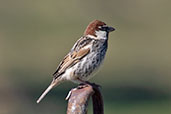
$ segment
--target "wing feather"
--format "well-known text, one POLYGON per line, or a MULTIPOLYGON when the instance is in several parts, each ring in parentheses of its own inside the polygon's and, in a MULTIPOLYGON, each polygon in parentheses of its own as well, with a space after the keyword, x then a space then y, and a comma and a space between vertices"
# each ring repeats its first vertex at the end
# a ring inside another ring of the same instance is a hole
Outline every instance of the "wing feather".
POLYGON ((89 54, 90 50, 90 48, 86 47, 88 48, 84 48, 87 46, 94 40, 88 37, 84 36, 80 38, 75 44, 71 50, 71 52, 67 55, 64 57, 63 61, 61 61, 57 68, 57 69, 53 75, 55 79, 56 78, 57 78, 64 73, 65 73, 66 69, 70 68, 71 67, 77 63, 88 54, 89 54))
POLYGON ((80 49, 79 51, 74 51, 71 53, 70 53, 66 56, 65 56, 63 60, 59 65, 56 71, 53 75, 55 79, 57 78, 66 71, 66 69, 70 68, 71 67, 77 63, 88 54, 89 54, 90 50, 90 48, 85 48, 87 49, 82 48, 84 49, 80 49))

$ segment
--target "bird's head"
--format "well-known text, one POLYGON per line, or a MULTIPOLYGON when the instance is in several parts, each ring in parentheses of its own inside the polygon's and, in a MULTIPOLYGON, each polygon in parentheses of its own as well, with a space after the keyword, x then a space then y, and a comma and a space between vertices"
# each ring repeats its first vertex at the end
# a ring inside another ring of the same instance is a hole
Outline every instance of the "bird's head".
POLYGON ((87 27, 84 33, 84 35, 90 35, 97 39, 106 39, 108 37, 108 33, 113 31, 116 30, 112 27, 107 26, 104 22, 97 20, 95 20, 91 22, 87 27))

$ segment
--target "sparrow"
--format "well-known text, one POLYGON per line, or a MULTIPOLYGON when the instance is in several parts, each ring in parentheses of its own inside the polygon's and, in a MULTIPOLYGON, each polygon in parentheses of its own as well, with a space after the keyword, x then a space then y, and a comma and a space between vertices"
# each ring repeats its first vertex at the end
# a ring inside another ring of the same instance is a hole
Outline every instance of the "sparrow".
POLYGON ((108 45, 108 42, 109 32, 116 30, 112 27, 107 26, 104 22, 98 20, 94 20, 88 25, 82 37, 78 40, 76 42, 70 51, 63 59, 58 66, 56 70, 53 75, 53 79, 51 83, 48 87, 39 98, 37 101, 37 103, 39 103, 51 89, 55 87, 61 83, 65 81, 72 81, 72 82, 80 84, 81 83, 85 83, 93 76, 92 73, 96 71, 103 62, 103 61, 105 57, 108 45))

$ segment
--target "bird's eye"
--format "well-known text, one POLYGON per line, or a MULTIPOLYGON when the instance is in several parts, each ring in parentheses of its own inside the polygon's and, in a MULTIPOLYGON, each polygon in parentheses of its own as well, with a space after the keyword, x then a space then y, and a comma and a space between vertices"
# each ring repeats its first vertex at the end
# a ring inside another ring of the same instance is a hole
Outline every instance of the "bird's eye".
POLYGON ((105 25, 97 27, 100 29, 98 30, 105 31, 107 30, 107 26, 105 25))
POLYGON ((100 29, 103 27, 101 26, 97 27, 100 29))

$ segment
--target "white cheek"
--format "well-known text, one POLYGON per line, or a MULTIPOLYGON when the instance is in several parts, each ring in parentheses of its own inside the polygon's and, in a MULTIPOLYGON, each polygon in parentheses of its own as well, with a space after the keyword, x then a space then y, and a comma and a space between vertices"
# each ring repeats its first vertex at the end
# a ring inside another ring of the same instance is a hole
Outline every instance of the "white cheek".
POLYGON ((96 31, 95 33, 98 39, 107 39, 107 32, 105 31, 96 31))

